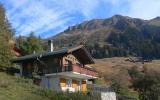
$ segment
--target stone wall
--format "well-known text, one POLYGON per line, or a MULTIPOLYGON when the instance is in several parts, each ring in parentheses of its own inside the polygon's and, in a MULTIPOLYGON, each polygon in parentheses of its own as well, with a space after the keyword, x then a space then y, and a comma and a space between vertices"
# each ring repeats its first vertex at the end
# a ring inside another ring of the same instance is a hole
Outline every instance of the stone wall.
POLYGON ((114 92, 101 92, 101 100, 116 100, 116 93, 114 92))

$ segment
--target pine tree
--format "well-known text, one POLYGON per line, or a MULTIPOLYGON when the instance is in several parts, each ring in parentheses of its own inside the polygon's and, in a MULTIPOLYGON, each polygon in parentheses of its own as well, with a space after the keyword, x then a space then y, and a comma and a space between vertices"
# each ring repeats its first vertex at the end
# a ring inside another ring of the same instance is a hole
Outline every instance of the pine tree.
POLYGON ((13 44, 11 43, 12 39, 12 37, 14 34, 14 33, 13 29, 12 29, 10 24, 7 19, 5 14, 5 10, 2 4, 0 4, 0 70, 4 70, 7 68, 5 67, 10 67, 11 65, 10 61, 13 57, 12 48, 13 50, 13 44))
POLYGON ((31 32, 29 36, 29 38, 28 36, 25 40, 24 38, 20 36, 17 40, 18 46, 22 53, 22 55, 24 55, 33 54, 34 52, 37 53, 43 52, 42 40, 41 39, 36 37, 34 32, 31 32))

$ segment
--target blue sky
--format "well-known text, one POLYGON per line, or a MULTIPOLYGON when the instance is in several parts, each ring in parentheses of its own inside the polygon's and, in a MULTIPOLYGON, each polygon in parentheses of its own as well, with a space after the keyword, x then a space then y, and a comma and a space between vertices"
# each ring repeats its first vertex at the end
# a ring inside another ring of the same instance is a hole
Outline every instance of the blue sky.
POLYGON ((46 38, 54 35, 65 30, 68 26, 72 26, 87 20, 95 19, 106 18, 110 17, 116 14, 120 14, 126 16, 135 17, 133 18, 151 19, 155 17, 160 16, 160 0, 0 0, 0 1, 4 6, 6 10, 7 16, 7 17, 12 25, 12 26, 16 31, 16 35, 22 35, 27 36, 31 31, 35 32, 37 36, 41 36, 42 38, 46 38))

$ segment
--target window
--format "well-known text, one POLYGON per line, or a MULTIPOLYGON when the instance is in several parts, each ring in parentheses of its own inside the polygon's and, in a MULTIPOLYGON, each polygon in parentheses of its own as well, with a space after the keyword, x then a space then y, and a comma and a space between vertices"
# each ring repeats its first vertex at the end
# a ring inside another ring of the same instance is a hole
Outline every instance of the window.
POLYGON ((61 87, 66 87, 66 79, 62 78, 60 78, 60 83, 61 87))
POLYGON ((66 79, 67 87, 72 87, 72 80, 70 79, 66 79))

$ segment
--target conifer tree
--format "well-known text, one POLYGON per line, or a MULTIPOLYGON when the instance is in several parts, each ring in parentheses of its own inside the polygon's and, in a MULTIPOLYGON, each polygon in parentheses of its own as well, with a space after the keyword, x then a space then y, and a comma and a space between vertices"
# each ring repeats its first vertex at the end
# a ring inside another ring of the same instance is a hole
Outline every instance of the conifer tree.
POLYGON ((24 55, 33 54, 34 52, 37 53, 43 52, 42 40, 41 39, 36 37, 34 32, 31 32, 29 36, 30 37, 24 38, 20 36, 17 40, 18 46, 22 53, 22 55, 24 55))
POLYGON ((12 48, 13 50, 12 38, 14 34, 14 33, 13 29, 12 29, 10 24, 7 19, 5 14, 5 10, 2 4, 0 4, 0 70, 4 70, 7 68, 5 67, 10 67, 11 65, 10 61, 13 57, 13 55, 12 48))

